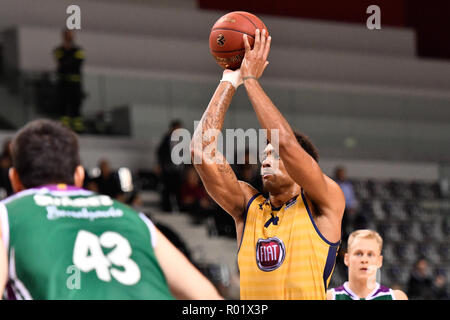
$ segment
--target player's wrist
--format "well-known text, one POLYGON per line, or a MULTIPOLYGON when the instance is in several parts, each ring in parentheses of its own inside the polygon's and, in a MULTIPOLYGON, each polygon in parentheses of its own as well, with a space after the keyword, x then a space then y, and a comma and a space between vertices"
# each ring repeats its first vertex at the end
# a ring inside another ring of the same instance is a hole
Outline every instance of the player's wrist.
POLYGON ((242 78, 243 82, 246 83, 244 82, 251 80, 249 81, 253 80, 258 81, 258 78, 255 76, 245 76, 243 77, 242 78))
POLYGON ((232 72, 228 72, 224 73, 222 79, 219 81, 221 82, 225 82, 223 81, 229 82, 232 84, 235 89, 237 89, 243 82, 241 75, 239 70, 232 72))

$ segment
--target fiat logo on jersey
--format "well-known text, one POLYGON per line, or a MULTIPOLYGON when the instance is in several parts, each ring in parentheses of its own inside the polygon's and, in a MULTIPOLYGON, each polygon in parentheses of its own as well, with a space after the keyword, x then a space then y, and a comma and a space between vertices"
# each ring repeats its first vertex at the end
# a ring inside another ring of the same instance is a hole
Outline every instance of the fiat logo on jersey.
POLYGON ((256 246, 256 258, 258 267, 263 271, 272 271, 280 267, 284 260, 285 256, 285 248, 284 243, 280 239, 276 237, 265 239, 258 239, 256 246))

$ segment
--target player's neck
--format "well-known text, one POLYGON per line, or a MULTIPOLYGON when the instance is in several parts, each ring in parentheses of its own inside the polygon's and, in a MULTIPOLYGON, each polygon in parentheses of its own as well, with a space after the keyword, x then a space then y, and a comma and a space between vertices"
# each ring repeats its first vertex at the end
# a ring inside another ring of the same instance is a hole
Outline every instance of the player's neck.
POLYGON ((350 290, 360 298, 367 298, 368 295, 374 290, 376 286, 376 282, 372 281, 368 282, 364 280, 363 281, 359 280, 353 280, 349 279, 348 283, 350 290))
POLYGON ((269 199, 272 206, 273 207, 280 207, 282 206, 291 199, 301 193, 301 189, 298 185, 294 185, 290 188, 286 189, 279 193, 269 193, 269 199))

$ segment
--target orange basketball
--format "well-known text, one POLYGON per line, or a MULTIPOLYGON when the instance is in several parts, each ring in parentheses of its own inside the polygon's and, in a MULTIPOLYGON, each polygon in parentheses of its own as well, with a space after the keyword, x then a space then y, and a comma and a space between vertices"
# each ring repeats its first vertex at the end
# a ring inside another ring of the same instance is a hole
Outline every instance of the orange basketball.
POLYGON ((211 29, 209 40, 210 51, 216 60, 217 63, 225 69, 235 70, 239 68, 245 53, 245 47, 243 39, 243 33, 248 35, 249 44, 253 47, 256 29, 266 29, 266 36, 268 36, 268 32, 267 28, 261 20, 256 16, 250 13, 242 11, 235 11, 227 14, 218 19, 211 29))

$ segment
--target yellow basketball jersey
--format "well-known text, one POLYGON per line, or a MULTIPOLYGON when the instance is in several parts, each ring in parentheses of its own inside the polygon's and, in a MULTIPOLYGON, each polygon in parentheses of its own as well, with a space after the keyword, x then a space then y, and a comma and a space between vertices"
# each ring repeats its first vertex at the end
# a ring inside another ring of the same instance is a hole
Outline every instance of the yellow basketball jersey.
POLYGON ((240 299, 269 300, 279 299, 284 300, 325 300, 327 287, 334 269, 336 257, 340 242, 332 243, 326 240, 316 226, 303 194, 297 196, 286 203, 280 208, 273 208, 268 200, 260 194, 256 194, 249 202, 247 207, 243 234, 238 254, 238 262, 240 274, 240 299))

